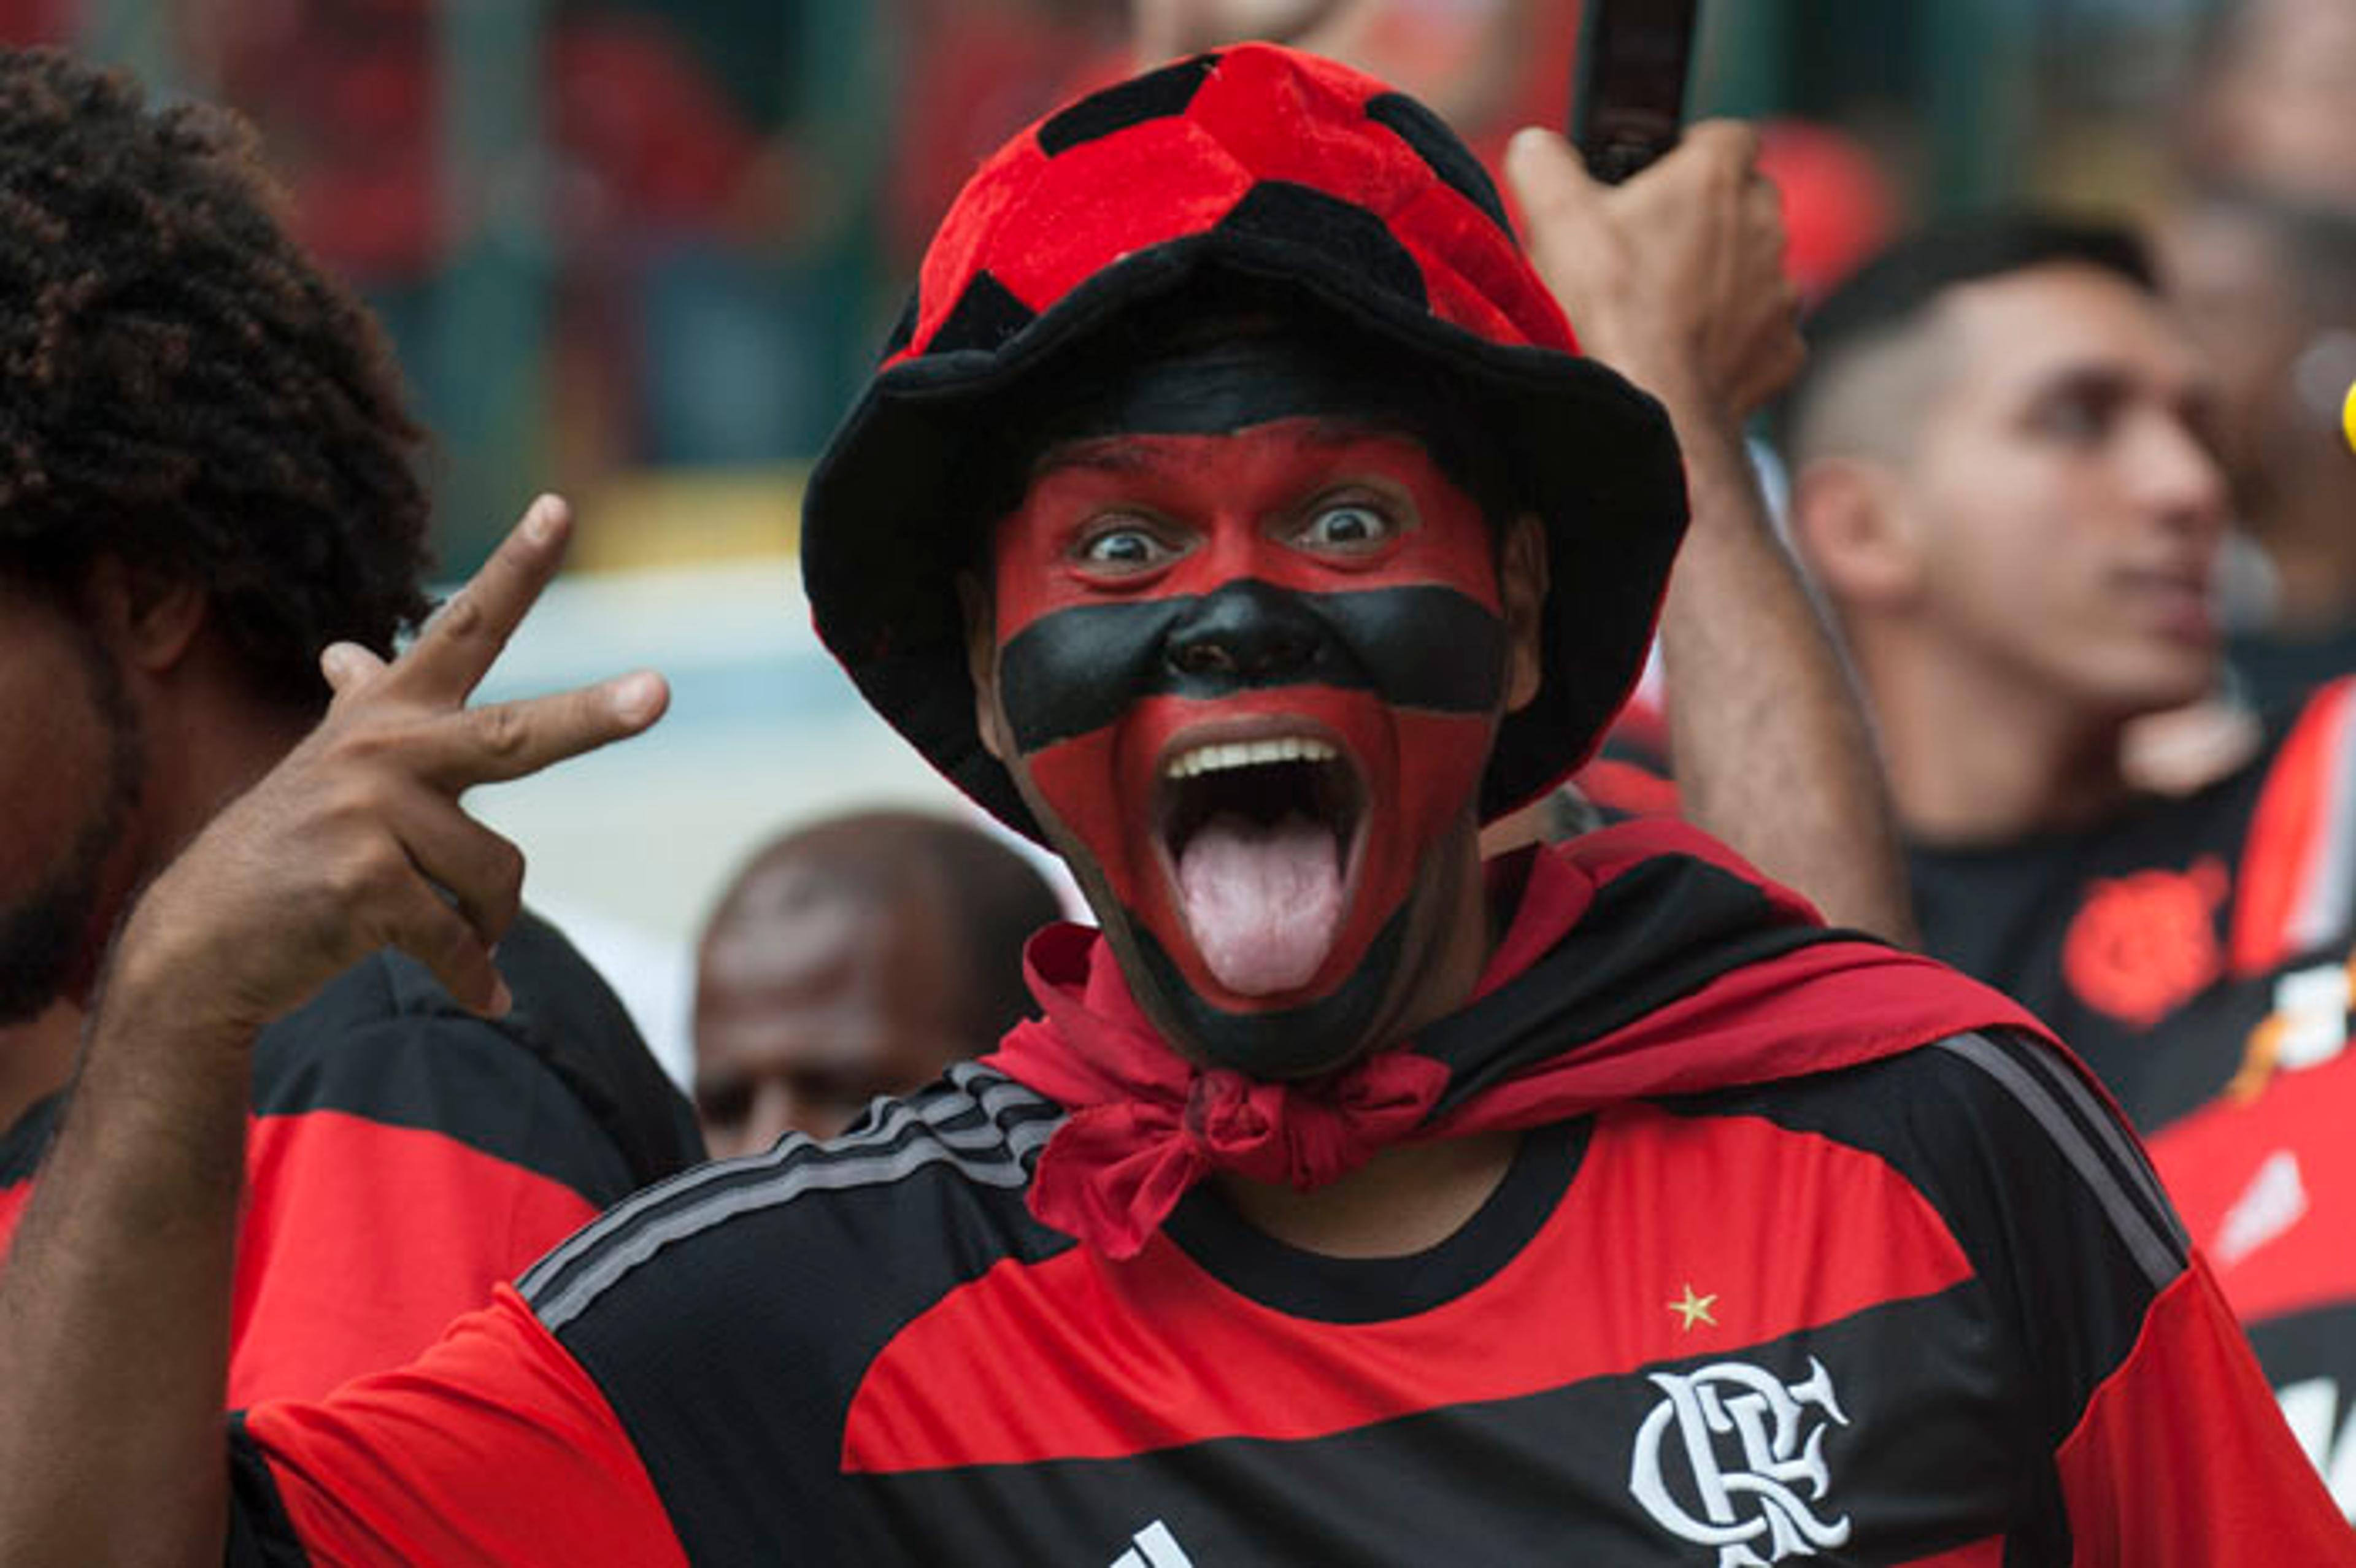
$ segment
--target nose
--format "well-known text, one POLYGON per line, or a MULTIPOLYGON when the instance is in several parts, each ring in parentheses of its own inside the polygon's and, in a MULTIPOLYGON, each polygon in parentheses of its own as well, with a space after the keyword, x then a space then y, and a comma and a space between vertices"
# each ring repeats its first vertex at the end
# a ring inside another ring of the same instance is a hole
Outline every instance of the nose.
POLYGON ((2207 446, 2187 424, 2170 413, 2148 420, 2133 459, 2141 491, 2147 501, 2179 525, 2198 530, 2222 529, 2231 510, 2226 477, 2207 446))
POLYGON ((1276 680, 1305 672, 1316 663, 1327 639, 1323 625, 1295 594, 1261 582, 1247 581, 1228 584, 1200 599, 1172 627, 1164 642, 1164 659, 1178 675, 1251 683, 1276 680))

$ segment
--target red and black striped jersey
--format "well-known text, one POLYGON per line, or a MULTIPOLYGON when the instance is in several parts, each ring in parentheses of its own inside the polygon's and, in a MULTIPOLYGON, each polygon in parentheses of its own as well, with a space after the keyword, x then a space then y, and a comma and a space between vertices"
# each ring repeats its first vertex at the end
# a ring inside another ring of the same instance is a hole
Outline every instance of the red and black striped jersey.
MULTIPOLYGON (((307 1005, 264 1029, 254 1046, 246 1181, 232 1309, 230 1396, 233 1403, 321 1394, 359 1373, 403 1364, 433 1342, 448 1323, 606 1206, 702 1157, 691 1109, 661 1072, 611 991, 553 927, 526 912, 502 941, 498 960, 518 1003, 507 1019, 487 1021, 461 1009, 419 965, 388 951, 346 971, 307 1005)), ((0 1137, 0 1249, 5 1249, 64 1104, 61 1093, 37 1104, 0 1137)))
POLYGON ((2302 1445, 2325 1472, 2344 1511, 2356 1518, 2356 1147, 2344 1132, 2356 1109, 2356 1061, 2348 1052, 2356 977, 2356 680, 2319 691, 2245 768, 2185 798, 2147 798, 2097 828, 1971 850, 1912 850, 1917 901, 1928 950, 2027 1003, 2083 1056, 2142 1132, 2169 1193, 2244 1325, 2302 1445))
POLYGON ((2220 1563, 2264 1546, 2282 1563, 2356 1562, 2356 1548, 2289 1439, 2243 1342, 2127 1133, 2065 1058, 2020 1036, 1960 1035, 1859 1065, 1749 1087, 1622 1103, 1526 1134, 1508 1176, 1471 1222, 1413 1257, 1351 1261, 1301 1253, 1245 1224, 1213 1187, 1198 1188, 1134 1257, 1116 1261, 1038 1223, 1023 1190, 1062 1109, 978 1063, 824 1146, 792 1137, 767 1155, 704 1168, 641 1193, 566 1243, 408 1371, 360 1381, 322 1403, 260 1405, 237 1423, 235 1563, 1069 1563, 1092 1568, 1307 1563, 2117 1564, 2220 1563))

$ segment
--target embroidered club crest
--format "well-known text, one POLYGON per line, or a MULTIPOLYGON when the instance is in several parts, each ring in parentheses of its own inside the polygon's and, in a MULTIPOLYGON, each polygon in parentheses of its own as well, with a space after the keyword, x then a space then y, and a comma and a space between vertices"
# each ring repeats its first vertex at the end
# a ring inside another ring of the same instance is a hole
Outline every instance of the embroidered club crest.
POLYGON ((1831 1486, 1823 1447, 1829 1429, 1848 1424, 1822 1361, 1811 1356, 1806 1378, 1789 1385, 1759 1366, 1737 1361, 1719 1361, 1686 1374, 1653 1373, 1649 1379, 1665 1395, 1639 1427, 1632 1459, 1630 1490, 1658 1524, 1684 1540, 1718 1549, 1717 1568, 1758 1568, 1846 1543, 1851 1530, 1847 1515, 1826 1519, 1820 1510, 1831 1486))

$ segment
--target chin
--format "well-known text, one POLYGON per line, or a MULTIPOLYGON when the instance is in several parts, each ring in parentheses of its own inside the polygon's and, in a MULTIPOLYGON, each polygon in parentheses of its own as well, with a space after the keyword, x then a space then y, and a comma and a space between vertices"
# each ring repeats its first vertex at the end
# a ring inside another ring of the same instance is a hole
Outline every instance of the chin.
POLYGON ((2154 672, 2140 681, 2123 682, 2115 707, 2124 718, 2136 719, 2168 713, 2195 706, 2220 694, 2222 668, 2214 660, 2203 660, 2196 668, 2154 672))
POLYGON ((1330 1073, 1405 1040, 1423 1022, 1462 1003, 1485 952, 1485 924, 1480 920, 1477 861, 1458 844, 1475 842, 1469 822, 1460 835, 1432 845, 1425 860, 1431 869, 1406 901, 1381 918, 1363 944, 1331 957, 1313 984, 1269 995, 1238 995, 1205 979, 1203 955, 1186 947, 1183 923, 1169 944, 1108 895, 1098 877, 1082 880, 1134 999, 1166 1041, 1196 1064, 1268 1081, 1301 1080, 1330 1073), (1484 940, 1468 944, 1460 938, 1469 891, 1473 923, 1484 940), (1475 956, 1469 967, 1460 960, 1467 951, 1475 956))
POLYGON ((1395 1041, 1402 965, 1409 922, 1404 911, 1383 927, 1362 962, 1340 985, 1315 996, 1243 1011, 1228 1008, 1189 985, 1170 955, 1147 932, 1136 932, 1136 962, 1123 962, 1133 993, 1168 1040, 1197 1063, 1269 1081, 1310 1078, 1336 1070, 1395 1041))

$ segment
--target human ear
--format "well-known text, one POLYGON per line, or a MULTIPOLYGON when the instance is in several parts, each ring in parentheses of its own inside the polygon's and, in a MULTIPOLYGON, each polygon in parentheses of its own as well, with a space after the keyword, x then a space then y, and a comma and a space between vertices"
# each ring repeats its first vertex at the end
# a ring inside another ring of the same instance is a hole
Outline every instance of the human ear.
POLYGON ((1007 741, 1001 708, 998 700, 998 650, 994 626, 994 607, 989 591, 976 573, 961 571, 955 579, 963 619, 968 668, 974 689, 976 729, 984 749, 1001 764, 1007 763, 1012 749, 1007 741))
POLYGON ((159 674, 180 664, 205 622, 210 600, 206 591, 194 581, 135 568, 115 556, 102 555, 92 562, 83 586, 85 603, 102 636, 134 667, 159 674))
POLYGON ((1897 475, 1879 464, 1862 459, 1837 458, 1809 463, 1795 477, 1789 517, 1794 545, 1804 567, 1837 608, 1900 610, 1913 603, 1922 579, 1922 546, 1897 475))
POLYGON ((1548 587, 1548 560, 1544 527, 1534 514, 1523 513, 1508 527, 1499 556, 1499 595, 1506 635, 1505 704, 1507 711, 1518 710, 1534 699, 1539 690, 1544 670, 1543 609, 1548 587))

